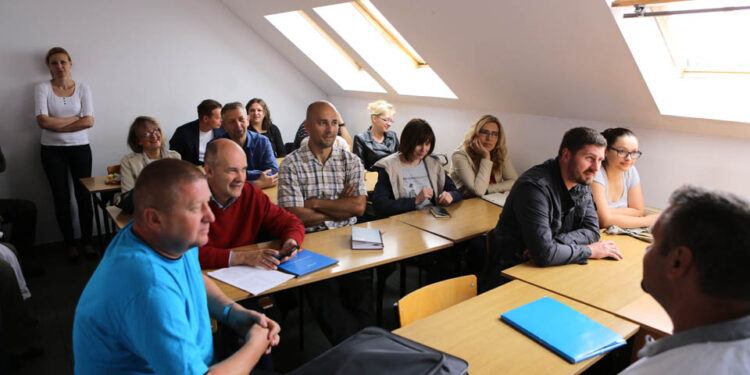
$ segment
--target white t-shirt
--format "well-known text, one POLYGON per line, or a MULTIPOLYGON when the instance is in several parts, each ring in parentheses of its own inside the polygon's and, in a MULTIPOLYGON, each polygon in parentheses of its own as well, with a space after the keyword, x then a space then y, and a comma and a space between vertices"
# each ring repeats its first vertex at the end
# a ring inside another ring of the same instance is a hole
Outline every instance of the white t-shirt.
MULTIPOLYGON (((401 194, 403 198, 415 198, 423 188, 431 188, 429 177, 423 159, 416 167, 410 167, 402 166, 402 178, 403 182, 401 194)), ((420 209, 430 205, 431 201, 426 199, 423 202, 416 206, 416 209, 420 209)))
POLYGON ((206 132, 203 132, 199 130, 200 135, 199 136, 199 161, 203 163, 207 145, 213 138, 213 130, 210 130, 206 132))
POLYGON ((25 300, 31 297, 31 294, 27 286, 22 270, 21 266, 14 252, 9 248, 1 243, 0 244, 0 260, 8 263, 13 270, 15 274, 22 298, 25 300))
MULTIPOLYGON (((69 97, 60 97, 54 94, 50 81, 45 81, 36 85, 35 90, 35 117, 41 115, 46 115, 58 118, 65 118, 73 116, 85 117, 94 115, 91 91, 87 85, 81 82, 76 82, 73 94, 69 97)), ((42 129, 41 144, 49 146, 66 146, 85 145, 89 143, 88 134, 88 128, 73 132, 58 132, 42 129)))
POLYGON ((627 171, 622 173, 624 181, 624 186, 623 193, 616 202, 611 202, 608 190, 609 189, 607 173, 604 167, 600 168, 594 177, 594 181, 603 185, 605 189, 605 196, 610 208, 628 208, 628 191, 636 187, 640 184, 640 177, 634 165, 627 171))

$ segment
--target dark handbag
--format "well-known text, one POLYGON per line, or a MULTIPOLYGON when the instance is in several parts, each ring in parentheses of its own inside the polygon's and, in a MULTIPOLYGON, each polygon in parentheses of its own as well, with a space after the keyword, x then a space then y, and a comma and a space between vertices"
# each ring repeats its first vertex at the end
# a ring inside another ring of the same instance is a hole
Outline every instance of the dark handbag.
POLYGON ((114 205, 119 208, 124 212, 132 215, 134 211, 133 192, 134 189, 121 194, 114 199, 114 205))
POLYGON ((381 374, 395 375, 402 374, 467 374, 468 363, 461 359, 407 339, 377 327, 367 327, 309 362, 292 371, 290 375, 319 374, 354 374, 358 375, 381 374))

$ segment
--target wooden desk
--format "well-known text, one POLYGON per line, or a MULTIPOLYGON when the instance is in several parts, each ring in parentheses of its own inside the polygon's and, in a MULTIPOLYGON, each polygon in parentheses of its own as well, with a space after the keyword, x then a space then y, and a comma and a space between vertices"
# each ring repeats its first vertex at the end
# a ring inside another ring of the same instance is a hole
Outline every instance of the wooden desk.
MULTIPOLYGON (((366 188, 368 193, 373 193, 377 180, 378 176, 377 177, 377 172, 367 172, 365 175, 365 182, 366 188)), ((269 198, 273 204, 278 204, 278 186, 273 186, 275 187, 270 187, 262 190, 269 198)))
POLYGON ((119 208, 115 206, 106 206, 106 211, 109 216, 112 220, 116 229, 119 231, 133 219, 133 215, 124 212, 119 208))
POLYGON ((419 210, 393 216, 393 218, 413 226, 456 242, 464 241, 480 235, 487 232, 496 226, 502 208, 479 198, 472 198, 461 201, 445 208, 451 213, 451 218, 440 219, 433 217, 429 210, 419 210))
POLYGON ((615 236, 602 234, 602 240, 614 240, 625 258, 619 261, 590 259, 588 265, 579 265, 575 264, 544 268, 540 268, 529 262, 504 270, 503 275, 511 278, 518 279, 617 315, 664 335, 671 334, 673 326, 665 311, 641 289, 642 269, 642 261, 647 243, 628 236, 621 235, 615 236))
POLYGON ((91 196, 94 207, 94 213, 97 231, 99 238, 100 245, 103 249, 102 234, 103 234, 101 224, 100 225, 99 213, 100 211, 104 224, 104 229, 108 236, 111 234, 111 231, 105 210, 107 203, 111 198, 113 194, 121 190, 120 184, 105 184, 107 176, 96 176, 94 177, 80 178, 79 180, 83 186, 87 189, 91 196), (110 194, 108 198, 104 198, 104 194, 110 194))
POLYGON ((520 281, 513 281, 509 283, 394 331, 394 333, 461 358, 469 362, 469 374, 579 374, 603 356, 599 356, 574 364, 570 363, 500 320, 500 314, 545 296, 550 296, 564 303, 614 331, 627 339, 639 329, 636 325, 597 309, 520 281))
MULTIPOLYGON (((356 225, 360 227, 374 228, 386 232, 383 236, 384 250, 351 250, 351 228, 347 227, 309 234, 305 238, 302 247, 339 260, 338 264, 301 277, 290 280, 261 294, 267 294, 354 272, 445 248, 450 247, 452 242, 389 218, 356 225)), ((236 301, 252 297, 253 295, 220 281, 215 280, 220 289, 228 296, 236 301)), ((251 250, 267 248, 278 248, 279 242, 273 241, 239 248, 236 250, 251 250)))

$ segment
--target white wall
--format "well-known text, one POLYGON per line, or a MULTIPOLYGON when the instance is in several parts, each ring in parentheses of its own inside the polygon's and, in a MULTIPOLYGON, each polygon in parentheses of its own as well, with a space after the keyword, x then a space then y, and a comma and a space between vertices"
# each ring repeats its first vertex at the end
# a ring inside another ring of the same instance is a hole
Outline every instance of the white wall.
POLYGON ((102 1, 74 0, 63 2, 47 0, 10 0, 0 2, 0 81, 0 144, 9 163, 8 170, 0 176, 0 197, 15 197, 34 200, 39 208, 37 243, 55 241, 61 238, 53 213, 50 190, 42 170, 39 155, 39 131, 33 116, 33 85, 50 77, 44 63, 45 52, 52 46, 62 45, 71 53, 73 60, 73 79, 87 82, 94 95, 96 125, 90 132, 94 175, 104 175, 106 165, 116 164, 128 151, 125 141, 129 123, 138 115, 152 115, 162 122, 166 137, 170 137, 176 127, 197 117, 196 106, 203 99, 212 98, 221 102, 238 101, 245 102, 253 96, 263 97, 270 106, 275 123, 281 127, 285 140, 291 140, 309 102, 327 96, 217 0, 102 1))
MULTIPOLYGON (((750 148, 746 139, 717 136, 710 136, 670 130, 662 130, 640 124, 614 124, 509 113, 489 110, 485 113, 495 114, 504 125, 511 160, 520 172, 556 154, 562 136, 567 129, 578 126, 587 126, 599 130, 621 126, 630 128, 638 135, 644 156, 636 164, 641 177, 646 205, 664 208, 672 191, 684 184, 690 184, 728 191, 748 197, 748 187, 750 183, 750 148)), ((396 107, 395 122, 392 129, 399 134, 410 118, 421 117, 431 124, 436 134, 436 152, 449 154, 461 143, 468 126, 485 112, 478 111, 448 109, 393 102, 396 107)), ((347 97, 331 97, 331 101, 337 106, 353 135, 365 130, 369 124, 366 99, 347 97)))

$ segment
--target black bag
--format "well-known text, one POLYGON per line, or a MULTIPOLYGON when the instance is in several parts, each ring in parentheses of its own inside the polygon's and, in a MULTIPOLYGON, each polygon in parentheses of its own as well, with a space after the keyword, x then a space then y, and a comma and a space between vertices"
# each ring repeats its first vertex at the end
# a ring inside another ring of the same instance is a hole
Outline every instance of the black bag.
POLYGON ((309 362, 292 371, 290 375, 319 374, 353 374, 358 375, 381 374, 395 375, 402 374, 467 374, 468 363, 461 359, 444 353, 394 334, 378 327, 367 327, 309 362))
POLYGON ((133 214, 134 210, 133 193, 134 188, 128 191, 121 194, 115 198, 114 205, 119 208, 124 212, 128 214, 133 214))

